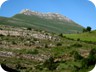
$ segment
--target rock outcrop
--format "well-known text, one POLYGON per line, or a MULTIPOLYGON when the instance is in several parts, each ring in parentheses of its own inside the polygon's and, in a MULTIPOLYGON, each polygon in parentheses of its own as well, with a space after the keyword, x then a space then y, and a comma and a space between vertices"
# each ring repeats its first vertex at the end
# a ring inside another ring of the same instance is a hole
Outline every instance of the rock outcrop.
POLYGON ((71 20, 65 16, 61 15, 62 14, 47 12, 49 13, 43 13, 39 12, 31 11, 27 9, 23 10, 19 13, 21 14, 30 15, 28 16, 34 15, 42 18, 49 19, 55 19, 62 20, 70 22, 72 22, 72 20, 71 20))

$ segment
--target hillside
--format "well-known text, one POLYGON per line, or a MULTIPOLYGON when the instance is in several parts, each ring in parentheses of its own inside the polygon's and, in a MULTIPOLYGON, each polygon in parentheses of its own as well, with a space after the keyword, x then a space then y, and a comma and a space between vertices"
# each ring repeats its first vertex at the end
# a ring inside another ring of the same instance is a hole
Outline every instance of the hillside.
MULTIPOLYGON (((90 62, 88 62, 87 57, 88 59, 91 51, 92 50, 94 50, 93 52, 95 56, 94 57, 96 57, 96 52, 95 52, 94 48, 96 48, 96 44, 92 44, 78 41, 71 40, 66 38, 64 38, 61 36, 59 36, 56 34, 51 33, 43 31, 38 31, 34 29, 30 30, 28 28, 22 27, 18 27, 10 26, 0 25, 0 63, 6 65, 8 67, 16 70, 16 72, 76 72, 78 70, 80 72, 87 72, 93 68, 94 64, 95 63, 88 65, 90 62)), ((8 72, 12 72, 14 71, 10 71, 8 72)), ((96 59, 92 58, 94 59, 92 61, 96 59)))
POLYGON ((80 34, 64 34, 64 36, 66 36, 68 38, 74 39, 75 40, 80 39, 82 41, 95 42, 96 42, 96 30, 94 30, 94 31, 82 33, 80 34))
POLYGON ((4 25, 8 25, 20 27, 31 27, 37 29, 39 29, 55 33, 73 33, 82 32, 83 27, 78 24, 74 22, 68 18, 62 15, 55 13, 47 13, 33 12, 28 10, 24 10, 26 11, 20 12, 20 13, 13 16, 14 17, 8 18, 0 17, 0 24, 4 25))
POLYGON ((10 68, 16 71, 7 71, 10 72, 78 72, 87 72, 91 70, 94 66, 96 63, 96 31, 89 32, 83 33, 79 33, 82 32, 83 27, 74 22, 70 19, 66 17, 56 13, 44 13, 36 12, 28 10, 23 10, 18 14, 14 15, 14 16, 9 18, 5 17, 0 17, 0 64, 4 65, 6 67, 10 68), (73 34, 70 33, 75 33, 73 34))

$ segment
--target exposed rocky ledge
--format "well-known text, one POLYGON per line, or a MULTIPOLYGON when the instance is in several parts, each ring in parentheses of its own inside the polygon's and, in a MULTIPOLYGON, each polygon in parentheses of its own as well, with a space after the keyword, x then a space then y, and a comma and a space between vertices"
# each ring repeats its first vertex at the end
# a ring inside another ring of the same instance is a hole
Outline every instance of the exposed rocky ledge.
POLYGON ((67 21, 69 21, 67 22, 73 21, 71 20, 65 16, 61 15, 62 14, 47 12, 49 13, 44 13, 33 11, 28 10, 30 9, 25 9, 21 11, 20 14, 31 15, 29 16, 33 15, 38 16, 42 18, 49 19, 55 19, 67 21))

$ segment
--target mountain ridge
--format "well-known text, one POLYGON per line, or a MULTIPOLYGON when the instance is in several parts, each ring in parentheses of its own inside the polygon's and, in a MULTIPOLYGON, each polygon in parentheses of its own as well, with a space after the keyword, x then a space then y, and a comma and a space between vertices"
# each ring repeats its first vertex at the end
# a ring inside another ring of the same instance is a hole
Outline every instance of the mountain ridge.
POLYGON ((71 19, 67 18, 67 17, 62 15, 58 13, 54 13, 50 12, 45 13, 34 11, 32 11, 28 9, 25 9, 21 11, 20 14, 23 14, 31 16, 32 15, 36 15, 42 18, 51 19, 55 19, 64 20, 69 22, 72 21, 71 19))
POLYGON ((42 30, 55 33, 60 33, 58 34, 63 33, 81 33, 83 28, 84 28, 84 27, 76 23, 70 19, 65 16, 62 15, 57 13, 43 13, 39 12, 31 11, 27 9, 24 10, 17 14, 9 18, 1 17, 0 18, 0 24, 14 26, 21 27, 34 28, 40 30, 42 30))

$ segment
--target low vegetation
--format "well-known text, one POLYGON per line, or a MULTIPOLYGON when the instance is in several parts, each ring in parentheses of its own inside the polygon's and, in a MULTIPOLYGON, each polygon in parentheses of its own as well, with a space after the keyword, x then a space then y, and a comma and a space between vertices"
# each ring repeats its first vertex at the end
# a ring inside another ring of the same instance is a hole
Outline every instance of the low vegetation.
POLYGON ((89 43, 93 42, 92 43, 96 42, 96 31, 92 31, 90 32, 86 32, 79 34, 64 34, 65 37, 71 39, 78 40, 79 38, 80 41, 91 42, 89 43))
POLYGON ((89 32, 81 34, 66 35, 60 34, 59 35, 55 34, 40 30, 41 31, 34 29, 20 27, 4 26, 1 25, 0 28, 2 28, 2 30, 0 30, 0 63, 6 65, 6 66, 15 70, 19 72, 77 72, 75 71, 82 72, 87 72, 91 70, 94 66, 96 62, 96 46, 95 35, 96 31, 89 32), (84 41, 90 41, 90 40, 95 43, 89 43, 84 41), (15 31, 15 35, 14 33, 15 31), (95 40, 92 40, 93 39, 95 40))

